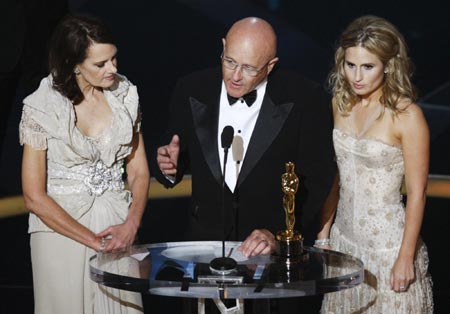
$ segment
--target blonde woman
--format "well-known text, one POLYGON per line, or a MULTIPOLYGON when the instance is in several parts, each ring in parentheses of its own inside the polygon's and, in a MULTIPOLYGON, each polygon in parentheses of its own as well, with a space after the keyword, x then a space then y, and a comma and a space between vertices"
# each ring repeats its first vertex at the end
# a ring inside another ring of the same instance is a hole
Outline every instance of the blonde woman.
POLYGON ((329 206, 323 211, 323 226, 316 241, 317 246, 344 252, 359 258, 365 263, 365 282, 356 288, 325 295, 321 313, 433 313, 431 279, 427 272, 428 264, 427 248, 419 237, 425 204, 429 157, 429 130, 421 109, 415 102, 415 92, 410 80, 412 71, 403 36, 390 22, 376 16, 363 16, 353 21, 341 35, 340 44, 335 55, 335 66, 330 75, 330 82, 333 92, 333 104, 334 126, 333 137, 339 172, 339 176, 328 202, 329 206), (404 179, 408 199, 404 205, 400 191, 404 179))

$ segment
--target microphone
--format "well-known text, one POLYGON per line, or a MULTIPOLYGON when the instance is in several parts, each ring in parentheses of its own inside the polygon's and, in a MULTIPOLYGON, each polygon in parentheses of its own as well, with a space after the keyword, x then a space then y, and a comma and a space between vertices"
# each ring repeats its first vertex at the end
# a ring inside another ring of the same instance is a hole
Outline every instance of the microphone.
POLYGON ((222 132, 221 137, 221 145, 224 150, 225 155, 224 156, 226 159, 228 151, 232 143, 234 135, 234 131, 233 127, 228 125, 229 126, 225 126, 222 132))
POLYGON ((233 127, 228 125, 224 127, 221 136, 221 145, 224 150, 223 172, 222 181, 222 205, 222 220, 224 225, 223 229, 222 246, 222 257, 213 259, 210 263, 210 268, 212 272, 222 275, 228 274, 232 272, 236 269, 237 263, 235 260, 229 257, 225 257, 225 241, 226 235, 225 212, 225 200, 224 196, 225 186, 226 162, 227 164, 228 151, 233 141, 234 133, 233 127))
POLYGON ((233 160, 236 162, 240 162, 243 160, 244 152, 244 145, 242 136, 238 135, 237 135, 233 138, 232 147, 232 152, 233 160))
POLYGON ((233 139, 232 146, 232 156, 235 166, 235 174, 236 178, 238 178, 241 166, 241 162, 243 161, 244 151, 244 146, 243 139, 240 135, 236 135, 233 139))

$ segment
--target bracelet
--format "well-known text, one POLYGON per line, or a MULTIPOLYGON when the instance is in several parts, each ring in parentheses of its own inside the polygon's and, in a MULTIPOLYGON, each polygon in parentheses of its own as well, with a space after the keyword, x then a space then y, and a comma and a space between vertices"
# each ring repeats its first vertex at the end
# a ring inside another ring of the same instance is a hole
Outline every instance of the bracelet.
POLYGON ((319 246, 330 245, 330 238, 325 238, 323 239, 319 239, 315 240, 314 245, 315 246, 319 246))
POLYGON ((105 244, 106 242, 105 237, 102 237, 101 240, 99 251, 100 252, 102 253, 103 252, 105 248, 105 244))

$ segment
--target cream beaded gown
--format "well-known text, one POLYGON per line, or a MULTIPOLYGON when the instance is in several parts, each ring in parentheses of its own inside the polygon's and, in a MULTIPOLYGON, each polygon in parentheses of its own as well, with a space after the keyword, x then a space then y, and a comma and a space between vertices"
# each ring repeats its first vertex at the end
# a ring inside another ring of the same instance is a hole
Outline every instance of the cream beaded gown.
POLYGON ((357 137, 336 128, 333 132, 333 137, 340 177, 340 198, 335 221, 332 227, 330 236, 332 249, 352 255, 362 260, 365 268, 365 276, 364 283, 354 288, 324 295, 321 313, 369 313, 373 314, 390 313, 411 313, 424 314, 433 312, 431 279, 427 272, 428 264, 428 256, 425 244, 419 239, 417 246, 415 265, 416 281, 411 284, 406 292, 397 293, 390 289, 390 271, 397 257, 402 239, 405 220, 405 211, 400 191, 404 173, 404 164, 401 148, 387 144, 379 140, 357 137))

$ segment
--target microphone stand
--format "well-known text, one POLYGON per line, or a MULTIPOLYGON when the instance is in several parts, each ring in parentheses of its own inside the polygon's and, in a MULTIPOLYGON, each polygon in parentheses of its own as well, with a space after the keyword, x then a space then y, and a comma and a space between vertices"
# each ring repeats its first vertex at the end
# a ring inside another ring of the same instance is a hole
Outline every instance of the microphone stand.
POLYGON ((221 198, 222 204, 222 220, 224 224, 222 240, 222 257, 217 258, 213 259, 210 263, 210 268, 212 272, 221 275, 226 275, 231 273, 235 271, 237 264, 235 260, 229 257, 225 257, 225 241, 226 235, 225 212, 225 182, 226 166, 228 154, 228 150, 231 144, 233 137, 232 137, 234 132, 233 128, 229 126, 226 126, 223 131, 222 136, 222 145, 224 149, 224 160, 223 164, 222 189, 221 198), (223 143, 228 142, 230 143, 223 143))

